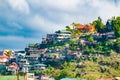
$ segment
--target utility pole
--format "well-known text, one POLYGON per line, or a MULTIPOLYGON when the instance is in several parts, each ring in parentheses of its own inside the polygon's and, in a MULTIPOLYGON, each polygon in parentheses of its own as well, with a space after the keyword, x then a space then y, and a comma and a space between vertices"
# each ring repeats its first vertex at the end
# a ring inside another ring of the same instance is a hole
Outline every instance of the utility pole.
POLYGON ((19 78, 19 68, 17 64, 16 74, 17 76, 17 80, 21 80, 19 78))

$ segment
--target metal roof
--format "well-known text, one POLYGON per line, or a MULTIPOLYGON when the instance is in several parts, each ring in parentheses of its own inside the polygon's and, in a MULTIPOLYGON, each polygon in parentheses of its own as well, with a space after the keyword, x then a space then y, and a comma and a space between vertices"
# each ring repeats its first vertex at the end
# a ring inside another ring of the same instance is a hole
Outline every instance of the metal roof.
POLYGON ((47 66, 44 64, 36 64, 33 66, 47 66))

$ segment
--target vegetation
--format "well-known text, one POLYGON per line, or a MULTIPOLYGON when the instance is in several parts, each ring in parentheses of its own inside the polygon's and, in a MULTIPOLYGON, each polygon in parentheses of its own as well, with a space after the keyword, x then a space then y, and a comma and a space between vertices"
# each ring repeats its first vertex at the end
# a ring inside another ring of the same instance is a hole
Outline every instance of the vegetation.
POLYGON ((89 56, 84 56, 85 59, 82 58, 84 57, 80 57, 80 59, 76 60, 78 59, 74 59, 74 62, 73 60, 69 61, 66 62, 66 61, 62 64, 61 64, 60 68, 56 69, 53 69, 55 68, 51 66, 47 68, 44 72, 45 73, 50 76, 55 78, 55 80, 60 80, 62 78, 81 78, 81 79, 83 78, 89 80, 87 79, 92 80, 96 80, 103 77, 106 78, 115 77, 119 76, 120 72, 119 70, 120 68, 120 61, 119 63, 120 59, 120 55, 115 53, 116 52, 112 52, 111 55, 112 56, 91 56, 87 57, 89 56))
POLYGON ((98 19, 94 21, 91 23, 95 28, 95 33, 83 32, 85 31, 79 30, 78 31, 77 26, 82 24, 76 23, 72 23, 73 28, 69 27, 71 26, 66 26, 66 30, 71 32, 71 39, 63 43, 62 42, 58 42, 53 44, 52 47, 61 47, 61 50, 67 44, 69 44, 69 47, 67 47, 67 50, 75 51, 79 51, 83 53, 83 55, 79 58, 74 58, 70 60, 60 61, 52 61, 47 63, 47 64, 49 63, 50 67, 43 71, 43 73, 47 73, 46 74, 55 78, 55 80, 59 80, 62 78, 83 78, 89 80, 96 80, 100 78, 108 78, 115 77, 119 76, 120 72, 120 61, 120 39, 120 17, 115 17, 108 20, 106 24, 103 24, 102 20, 99 16, 98 19), (112 38, 108 38, 108 36, 102 35, 110 32, 114 32, 115 33, 115 37, 113 36, 112 38), (93 35, 96 33, 99 34, 96 39, 96 36, 93 35), (86 42, 81 42, 81 40, 83 40, 86 42))
POLYGON ((6 50, 8 49, 4 50, 3 54, 5 54, 5 55, 10 57, 13 53, 12 50, 6 50))
MULTIPOLYGON (((17 76, 0 76, 0 80, 17 80, 17 76)), ((20 76, 20 80, 24 80, 24 77, 22 76, 20 76)))
POLYGON ((98 33, 103 33, 104 31, 105 26, 102 22, 102 20, 99 16, 98 19, 94 21, 93 22, 92 24, 94 25, 98 33))
POLYGON ((116 37, 120 37, 120 17, 116 17, 115 19, 115 17, 111 20, 113 28, 113 29, 115 33, 116 37))
MULTIPOLYGON (((43 63, 48 65, 47 69, 40 71, 37 70, 33 71, 35 74, 39 74, 39 75, 43 74, 47 74, 48 76, 53 77, 56 79, 54 80, 59 80, 62 78, 74 78, 92 80, 96 80, 100 78, 108 78, 120 76, 120 53, 120 17, 114 17, 108 20, 106 24, 103 23, 101 18, 99 17, 97 17, 99 18, 91 23, 95 28, 95 30, 92 34, 88 29, 87 31, 88 27, 86 23, 85 26, 87 26, 85 30, 83 29, 79 30, 78 27, 79 26, 83 25, 78 23, 72 23, 72 29, 70 26, 66 26, 66 30, 71 32, 71 38, 67 40, 63 41, 49 42, 46 44, 44 45, 43 43, 43 48, 53 49, 57 49, 61 50, 62 53, 71 54, 73 53, 68 53, 69 51, 74 52, 81 52, 82 54, 79 58, 75 57, 69 60, 65 58, 65 60, 63 59, 57 60, 59 59, 53 60, 47 61, 43 63), (110 34, 112 31, 115 35, 110 38, 109 38, 107 34, 110 34)), ((9 56, 13 54, 12 53, 11 51, 5 54, 9 56)))

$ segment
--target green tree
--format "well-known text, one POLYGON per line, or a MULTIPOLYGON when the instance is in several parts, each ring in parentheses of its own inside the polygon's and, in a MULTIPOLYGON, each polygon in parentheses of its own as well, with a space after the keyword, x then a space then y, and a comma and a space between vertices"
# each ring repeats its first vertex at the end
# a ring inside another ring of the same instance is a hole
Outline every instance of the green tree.
POLYGON ((77 23, 74 23, 74 21, 72 24, 73 28, 70 28, 70 26, 66 26, 66 30, 71 32, 71 37, 79 38, 81 33, 81 31, 77 29, 77 26, 81 24, 77 23))
POLYGON ((66 30, 72 32, 73 32, 73 29, 70 28, 70 26, 66 26, 66 30))
POLYGON ((94 39, 91 35, 88 39, 89 42, 93 42, 94 40, 94 39))
POLYGON ((5 55, 10 57, 10 55, 11 57, 13 53, 12 50, 6 50, 8 49, 4 50, 3 54, 5 54, 5 55))
POLYGON ((99 16, 98 19, 92 22, 93 26, 95 26, 96 30, 98 31, 96 32, 103 33, 104 32, 105 26, 103 23, 101 18, 99 16))
POLYGON ((118 17, 114 18, 116 17, 112 18, 112 24, 114 32, 116 37, 120 37, 120 17, 118 17))
POLYGON ((120 53, 120 38, 118 38, 115 43, 114 46, 116 48, 113 48, 117 51, 116 52, 120 53))

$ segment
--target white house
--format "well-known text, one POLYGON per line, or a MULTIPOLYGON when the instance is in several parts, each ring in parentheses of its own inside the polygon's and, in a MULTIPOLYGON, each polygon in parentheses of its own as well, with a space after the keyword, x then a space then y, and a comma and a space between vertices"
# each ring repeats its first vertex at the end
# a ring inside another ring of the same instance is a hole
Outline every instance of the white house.
POLYGON ((0 55, 0 65, 4 65, 9 61, 9 57, 4 55, 0 55))

